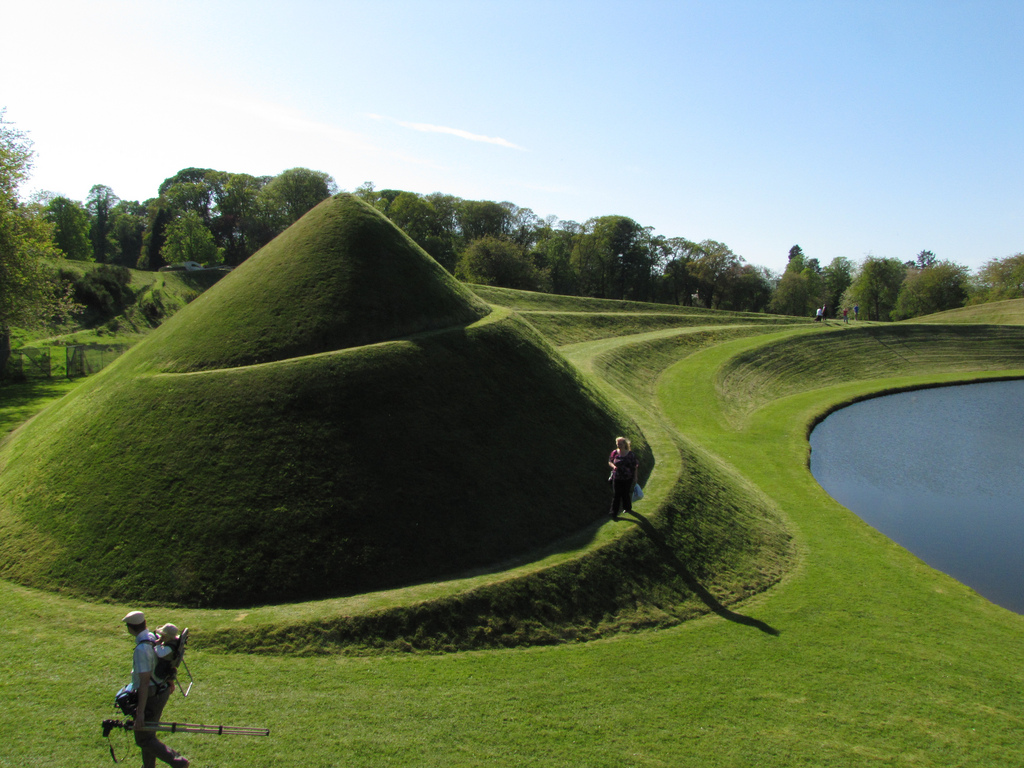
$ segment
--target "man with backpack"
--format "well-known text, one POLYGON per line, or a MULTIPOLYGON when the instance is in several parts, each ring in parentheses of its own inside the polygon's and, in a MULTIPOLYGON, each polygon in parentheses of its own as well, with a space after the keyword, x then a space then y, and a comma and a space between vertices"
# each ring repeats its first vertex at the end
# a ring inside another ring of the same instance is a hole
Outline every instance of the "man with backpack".
POLYGON ((158 677, 157 637, 146 628, 145 615, 140 611, 132 611, 125 616, 123 621, 135 639, 135 648, 133 653, 132 690, 138 695, 133 729, 135 741, 142 751, 144 768, 155 768, 157 758, 176 768, 188 768, 190 761, 162 743, 153 731, 145 729, 145 721, 159 721, 163 710, 173 690, 173 682, 158 677))

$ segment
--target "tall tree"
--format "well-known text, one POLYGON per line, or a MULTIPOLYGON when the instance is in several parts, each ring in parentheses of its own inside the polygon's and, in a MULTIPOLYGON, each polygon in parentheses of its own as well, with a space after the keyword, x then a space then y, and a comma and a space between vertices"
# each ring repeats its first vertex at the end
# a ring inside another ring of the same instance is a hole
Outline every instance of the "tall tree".
POLYGON ((934 265, 937 263, 937 259, 934 253, 929 250, 923 250, 916 255, 915 266, 919 269, 925 269, 934 265))
POLYGON ((861 265, 847 293, 845 300, 847 304, 859 304, 865 311, 869 320, 889 320, 891 312, 895 307, 901 285, 906 275, 906 266, 897 259, 868 256, 861 265))
POLYGON ((164 261, 170 264, 192 261, 206 265, 214 265, 222 263, 222 252, 216 245, 212 234, 195 211, 188 211, 168 225, 164 244, 161 255, 164 261))
POLYGON ((1002 259, 994 259, 987 261, 980 270, 975 280, 977 292, 971 303, 994 301, 1024 297, 1024 253, 1019 253, 1002 259))
POLYGON ((546 226, 540 233, 531 254, 534 261, 543 274, 542 290, 562 295, 576 295, 578 282, 571 261, 573 242, 573 233, 563 228, 553 226, 554 221, 549 221, 546 226))
POLYGON ((744 260, 723 243, 711 240, 706 240, 699 243, 700 253, 696 266, 698 281, 697 291, 705 307, 718 308, 721 301, 723 291, 729 278, 734 276, 744 260))
POLYGON ((797 271, 788 269, 783 274, 768 305, 769 311, 774 314, 787 315, 803 317, 807 316, 808 308, 812 301, 808 287, 808 281, 802 270, 797 271))
POLYGON ((508 238, 511 230, 511 212, 505 205, 491 201, 460 200, 456 209, 456 217, 459 230, 465 243, 485 237, 508 238))
POLYGON ((825 301, 830 308, 838 310, 842 302, 842 296, 853 280, 854 265, 852 261, 845 257, 836 257, 822 271, 826 298, 825 301))
POLYGON ((788 255, 787 270, 791 268, 795 271, 799 272, 803 270, 805 266, 805 257, 802 248, 797 243, 790 248, 788 255))
POLYGON ((44 210, 44 216, 53 226, 53 238, 56 245, 69 259, 79 261, 94 261, 93 250, 89 237, 90 224, 88 215, 79 203, 62 196, 58 196, 52 199, 44 210))
POLYGON ((89 234, 94 258, 97 262, 106 263, 114 261, 114 252, 117 248, 117 244, 112 232, 113 224, 112 218, 114 210, 120 200, 110 187, 103 185, 93 185, 86 199, 85 208, 90 217, 90 229, 89 234))
POLYGON ((278 231, 260 202, 260 192, 271 179, 267 177, 258 177, 242 173, 225 175, 216 200, 215 215, 211 228, 217 243, 224 250, 225 262, 235 267, 276 236, 278 231))
POLYGON ((668 292, 668 300, 676 305, 692 306, 697 283, 696 262, 702 252, 698 244, 685 238, 676 237, 665 240, 667 251, 662 280, 663 285, 668 292))
POLYGON ((947 261, 931 262, 927 268, 913 270, 907 276, 900 289, 895 306, 891 314, 892 319, 900 320, 934 313, 963 306, 968 296, 969 271, 967 267, 947 261))
POLYGON ((338 192, 338 187, 333 177, 326 173, 305 168, 297 167, 285 171, 272 179, 261 191, 261 198, 282 230, 289 226, 322 201, 338 192))
POLYGON ((493 237, 485 237, 471 242, 460 258, 456 268, 456 275, 459 279, 473 283, 525 290, 537 290, 539 286, 540 276, 536 267, 531 261, 524 247, 518 243, 493 237))
POLYGON ((129 201, 121 200, 114 208, 111 213, 110 236, 114 244, 114 248, 111 254, 112 262, 121 266, 134 268, 138 263, 142 250, 144 233, 146 228, 147 214, 146 207, 137 201, 129 201))
POLYGON ((67 295, 61 290, 46 259, 59 259, 60 255, 49 239, 50 226, 41 217, 32 215, 18 201, 18 188, 30 176, 34 154, 31 141, 25 133, 15 128, 4 119, 6 108, 0 110, 0 379, 4 375, 11 350, 10 341, 11 327, 16 324, 32 324, 47 319, 61 309, 61 303, 67 295))

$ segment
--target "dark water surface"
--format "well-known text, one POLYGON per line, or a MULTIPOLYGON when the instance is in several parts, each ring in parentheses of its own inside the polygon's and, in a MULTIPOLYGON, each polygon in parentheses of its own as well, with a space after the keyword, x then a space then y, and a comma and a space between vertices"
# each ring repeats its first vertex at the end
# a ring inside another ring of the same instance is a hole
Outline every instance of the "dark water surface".
POLYGON ((918 390, 861 401, 830 415, 811 432, 811 473, 829 494, 868 523, 931 565, 968 585, 993 602, 1019 613, 1024 613, 1024 381, 1006 381, 918 390))

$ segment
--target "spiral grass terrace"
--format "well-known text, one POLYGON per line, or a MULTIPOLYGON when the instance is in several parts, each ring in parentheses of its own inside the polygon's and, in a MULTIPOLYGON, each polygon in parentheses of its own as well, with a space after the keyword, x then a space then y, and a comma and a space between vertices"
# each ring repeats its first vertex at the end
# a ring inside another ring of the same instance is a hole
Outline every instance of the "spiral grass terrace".
MULTIPOLYGON (((1024 329, 951 327, 909 330, 901 324, 759 326, 746 319, 673 328, 641 319, 644 307, 621 313, 624 335, 608 335, 605 323, 582 323, 558 351, 605 400, 637 421, 656 460, 646 499, 631 522, 594 524, 515 561, 387 592, 242 610, 151 609, 153 614, 197 627, 193 667, 202 677, 199 693, 173 705, 175 718, 271 726, 272 739, 238 745, 181 734, 175 745, 208 765, 244 757, 250 765, 456 765, 720 766, 1019 765, 1024 683, 1018 657, 1024 618, 999 608, 886 539, 828 497, 808 474, 806 432, 822 414, 844 402, 887 390, 1024 374, 1024 329), (331 650, 478 650, 432 655, 323 655, 331 650)), ((3 582, 0 591, 5 619, 0 637, 11 670, 0 693, 0 765, 90 765, 101 757, 96 712, 109 701, 130 649, 115 623, 128 604, 86 602, 3 582), (77 658, 76 686, 87 693, 69 705, 52 680, 69 653, 77 658), (83 648, 66 630, 97 638, 83 648), (60 726, 68 738, 57 746, 48 733, 60 726), (26 732, 18 726, 26 716, 41 727, 26 732)), ((546 312, 609 311, 564 300, 546 312)))

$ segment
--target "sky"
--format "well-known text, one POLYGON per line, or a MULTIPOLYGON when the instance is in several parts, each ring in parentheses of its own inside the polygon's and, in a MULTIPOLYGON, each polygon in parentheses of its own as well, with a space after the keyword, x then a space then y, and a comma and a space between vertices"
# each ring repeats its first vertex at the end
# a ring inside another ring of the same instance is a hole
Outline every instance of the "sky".
POLYGON ((986 262, 1024 251, 1024 3, 1019 0, 628 0, 516 0, 261 1, 35 0, 5 5, 0 91, 6 121, 30 135, 36 154, 33 174, 21 193, 44 190, 83 201, 96 183, 108 186, 122 199, 143 201, 156 195, 161 182, 187 166, 267 176, 298 166, 330 173, 343 191, 362 185, 514 203, 546 218, 578 221, 612 214, 628 216, 662 236, 721 241, 749 263, 782 272, 793 244, 825 265, 838 256, 861 262, 866 255, 912 260, 922 249, 976 270, 986 262))

